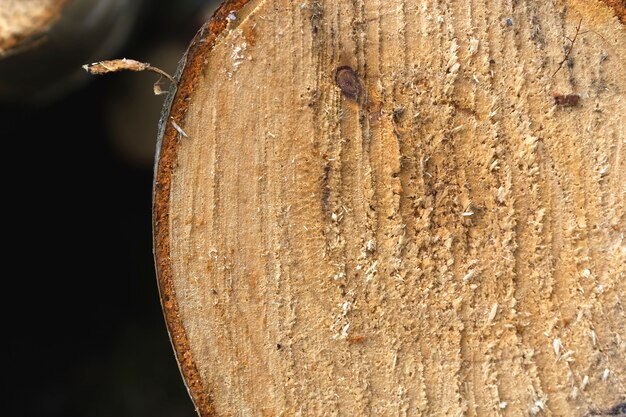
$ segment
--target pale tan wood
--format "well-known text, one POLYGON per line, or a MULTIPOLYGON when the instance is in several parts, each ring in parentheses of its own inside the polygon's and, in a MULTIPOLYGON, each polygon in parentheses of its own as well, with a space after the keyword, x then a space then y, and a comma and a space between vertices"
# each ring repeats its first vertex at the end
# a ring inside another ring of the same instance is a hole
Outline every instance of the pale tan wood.
POLYGON ((59 18, 62 10, 68 0, 1 0, 0 5, 0 56, 17 47, 22 43, 31 41, 46 32, 59 18))
POLYGON ((604 3, 579 0, 547 2, 393 0, 327 1, 254 0, 228 2, 192 44, 172 108, 165 116, 155 187, 155 250, 166 317, 183 373, 202 416, 561 416, 608 415, 626 401, 626 316, 623 305, 626 294, 626 172, 625 143, 626 29, 604 3), (345 68, 340 77, 347 94, 336 84, 337 68, 352 67, 356 81, 345 68), (577 94, 577 101, 554 97, 577 94))

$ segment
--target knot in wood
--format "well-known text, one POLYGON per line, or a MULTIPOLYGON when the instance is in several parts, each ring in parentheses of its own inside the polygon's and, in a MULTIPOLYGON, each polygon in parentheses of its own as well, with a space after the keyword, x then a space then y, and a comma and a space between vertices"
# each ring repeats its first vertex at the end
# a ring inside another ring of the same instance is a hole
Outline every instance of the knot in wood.
POLYGON ((341 90, 344 96, 351 100, 355 101, 359 101, 361 94, 362 89, 360 81, 352 68, 348 66, 341 66, 336 69, 335 80, 337 85, 341 90))

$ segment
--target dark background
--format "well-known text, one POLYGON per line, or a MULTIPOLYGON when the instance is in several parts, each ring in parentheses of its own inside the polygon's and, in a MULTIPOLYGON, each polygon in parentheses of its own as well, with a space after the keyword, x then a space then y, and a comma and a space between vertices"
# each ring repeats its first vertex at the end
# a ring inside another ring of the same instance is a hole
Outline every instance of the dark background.
MULTIPOLYGON (((161 311, 153 263, 151 220, 152 168, 158 118, 164 96, 154 97, 151 86, 159 77, 148 73, 126 73, 100 77, 81 76, 81 81, 51 98, 31 100, 26 94, 20 102, 4 99, 0 104, 0 136, 3 146, 4 191, 2 199, 5 210, 3 288, 2 314, 4 359, 2 416, 151 416, 186 417, 195 415, 172 352, 161 311)), ((145 1, 129 36, 115 55, 100 58, 127 57, 154 63, 172 74, 186 47, 214 6, 211 1, 145 1)))

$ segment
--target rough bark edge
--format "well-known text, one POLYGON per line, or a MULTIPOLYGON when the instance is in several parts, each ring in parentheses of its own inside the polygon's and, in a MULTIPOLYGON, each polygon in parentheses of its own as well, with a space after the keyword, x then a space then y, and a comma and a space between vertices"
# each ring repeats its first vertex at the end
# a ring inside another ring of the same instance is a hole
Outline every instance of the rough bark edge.
POLYGON ((169 227, 169 219, 171 179, 177 157, 179 133, 171 121, 181 125, 186 113, 189 99, 192 94, 197 79, 204 69, 204 58, 212 49, 217 38, 227 26, 227 16, 232 12, 238 11, 251 0, 226 0, 214 13, 210 20, 202 27, 193 40, 177 71, 178 86, 172 88, 165 102, 159 125, 159 130, 155 163, 155 174, 153 188, 153 238, 155 262, 161 303, 169 335, 181 373, 197 412, 202 417, 217 417, 208 389, 203 384, 190 349, 190 344, 180 314, 172 278, 172 269, 170 256, 169 227))

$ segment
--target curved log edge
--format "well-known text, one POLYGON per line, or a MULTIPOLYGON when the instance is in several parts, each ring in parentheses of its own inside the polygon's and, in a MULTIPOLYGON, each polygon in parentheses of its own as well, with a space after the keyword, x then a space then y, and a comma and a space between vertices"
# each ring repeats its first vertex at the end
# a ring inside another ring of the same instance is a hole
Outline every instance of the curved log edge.
MULTIPOLYGON (((177 162, 178 146, 182 136, 186 136, 184 120, 188 109, 188 103, 198 78, 204 71, 206 64, 205 59, 215 45, 216 40, 228 26, 230 13, 243 13, 250 0, 231 0, 225 2, 195 37, 179 69, 177 78, 180 78, 177 90, 171 92, 166 103, 160 124, 160 133, 155 168, 154 197, 154 248, 161 300, 168 329, 183 377, 198 412, 202 417, 224 417, 217 414, 211 396, 212 389, 204 385, 191 351, 190 344, 180 313, 173 282, 170 240, 170 206, 172 174, 177 162)), ((611 409, 591 411, 586 415, 612 415, 613 410, 621 410, 624 405, 615 405, 611 409)), ((565 106, 576 106, 572 98, 554 96, 557 104, 565 106)), ((613 9, 623 24, 623 14, 616 5, 613 9)), ((545 404, 539 404, 537 413, 541 412, 545 404)), ((555 350, 562 349, 555 343, 555 350)), ((378 98, 372 97, 371 102, 375 102, 378 98)), ((354 344, 361 341, 353 339, 354 344)), ((603 0, 610 6, 609 0, 603 0)))
POLYGON ((169 334, 183 378, 198 413, 204 417, 216 417, 210 396, 201 382, 196 365, 190 353, 189 341, 182 322, 172 280, 169 235, 169 213, 171 178, 173 165, 176 158, 177 144, 180 133, 172 122, 184 120, 187 109, 187 101, 194 87, 196 79, 203 70, 204 64, 204 54, 211 50, 218 36, 227 26, 227 17, 231 12, 240 10, 251 0, 227 0, 217 9, 211 18, 200 30, 191 43, 190 47, 182 61, 176 77, 179 81, 178 86, 171 91, 165 103, 160 125, 155 162, 155 175, 153 201, 153 224, 154 250, 159 289, 162 305, 169 334))

